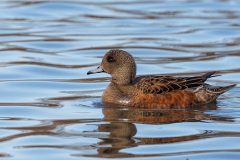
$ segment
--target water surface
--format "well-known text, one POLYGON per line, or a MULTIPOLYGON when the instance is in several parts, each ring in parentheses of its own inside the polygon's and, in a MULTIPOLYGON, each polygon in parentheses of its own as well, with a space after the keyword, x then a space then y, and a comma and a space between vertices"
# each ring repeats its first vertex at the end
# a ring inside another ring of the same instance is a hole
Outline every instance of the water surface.
POLYGON ((79 0, 58 0, 54 1, 46 0, 2 0, 0 4, 0 128, 0 158, 5 159, 23 160, 30 159, 60 160, 122 158, 136 159, 193 160, 235 160, 240 159, 240 100, 239 94, 240 74, 240 2, 236 0, 170 0, 93 0, 89 1, 79 0), (222 76, 212 78, 209 83, 217 85, 227 85, 235 83, 239 85, 220 97, 216 103, 191 110, 151 110, 123 108, 115 106, 101 106, 101 94, 109 82, 109 75, 103 74, 87 76, 85 72, 98 66, 104 53, 111 48, 122 48, 131 53, 136 59, 139 75, 149 74, 194 75, 209 71, 217 70, 222 76))

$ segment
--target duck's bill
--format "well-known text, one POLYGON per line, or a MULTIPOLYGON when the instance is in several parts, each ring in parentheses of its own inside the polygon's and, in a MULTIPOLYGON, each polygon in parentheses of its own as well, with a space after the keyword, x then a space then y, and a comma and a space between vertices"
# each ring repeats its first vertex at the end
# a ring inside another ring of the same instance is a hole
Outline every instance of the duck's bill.
POLYGON ((100 73, 104 72, 104 71, 100 65, 99 68, 98 66, 95 70, 91 70, 87 72, 87 75, 91 74, 100 73))

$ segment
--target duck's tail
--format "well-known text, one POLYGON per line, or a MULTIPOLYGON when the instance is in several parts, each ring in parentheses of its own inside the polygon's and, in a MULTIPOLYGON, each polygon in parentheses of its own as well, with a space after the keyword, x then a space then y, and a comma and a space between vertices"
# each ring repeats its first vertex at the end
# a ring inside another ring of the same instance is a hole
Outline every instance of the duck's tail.
POLYGON ((205 84, 199 87, 195 90, 196 97, 197 97, 199 102, 204 103, 209 103, 216 100, 218 96, 222 94, 236 86, 236 84, 231 85, 227 86, 214 86, 207 84, 205 84))

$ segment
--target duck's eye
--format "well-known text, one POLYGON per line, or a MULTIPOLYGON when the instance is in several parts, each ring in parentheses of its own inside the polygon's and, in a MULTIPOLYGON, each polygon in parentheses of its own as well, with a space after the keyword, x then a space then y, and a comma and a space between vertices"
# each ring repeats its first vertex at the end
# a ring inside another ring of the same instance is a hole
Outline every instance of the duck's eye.
POLYGON ((107 61, 110 63, 115 62, 115 59, 113 57, 109 56, 108 58, 107 56, 107 61))

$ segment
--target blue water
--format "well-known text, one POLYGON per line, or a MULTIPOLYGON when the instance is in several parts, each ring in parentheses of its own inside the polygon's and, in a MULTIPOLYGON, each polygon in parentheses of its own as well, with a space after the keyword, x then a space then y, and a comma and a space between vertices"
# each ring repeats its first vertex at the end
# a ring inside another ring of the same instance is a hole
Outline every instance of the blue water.
POLYGON ((0 159, 27 160, 25 159, 46 160, 104 159, 109 158, 119 159, 126 158, 130 159, 167 160, 240 160, 240 87, 240 2, 236 0, 173 0, 169 1, 165 0, 93 0, 89 1, 79 0, 59 0, 55 1, 45 0, 2 0, 0 4, 0 147, 0 159), (101 94, 109 83, 109 74, 86 75, 87 71, 98 66, 104 53, 113 48, 121 48, 129 52, 135 57, 138 67, 138 75, 150 74, 193 75, 209 71, 217 71, 221 76, 212 78, 208 82, 216 85, 226 85, 236 83, 236 87, 220 97, 216 103, 198 109, 186 110, 149 110, 101 106, 101 94))

